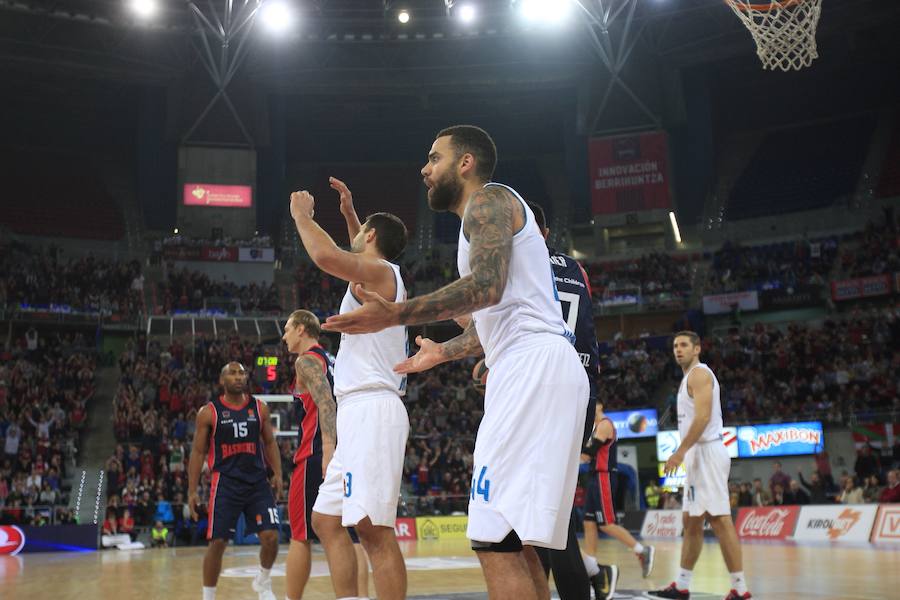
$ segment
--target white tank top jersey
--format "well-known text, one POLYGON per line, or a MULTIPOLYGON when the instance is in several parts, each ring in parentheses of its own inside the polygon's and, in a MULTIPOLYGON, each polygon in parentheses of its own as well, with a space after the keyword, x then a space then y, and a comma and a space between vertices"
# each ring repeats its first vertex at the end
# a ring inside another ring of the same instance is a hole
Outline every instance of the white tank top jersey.
MULTIPOLYGON (((395 373, 393 367, 408 358, 408 339, 406 327, 401 325, 388 328, 376 333, 362 334, 342 334, 339 350, 336 356, 334 368, 334 392, 337 399, 357 392, 375 390, 383 390, 405 395, 406 377, 395 373)), ((384 261, 393 270, 396 282, 396 291, 395 302, 406 301, 406 291, 398 265, 384 261)), ((343 297, 339 313, 343 314, 359 308, 362 304, 352 295, 351 284, 343 297)))
MULTIPOLYGON (((507 281, 500 303, 474 312, 473 317, 480 342, 485 352, 485 364, 490 368, 502 353, 521 345, 532 343, 534 335, 551 334, 563 336, 573 345, 575 337, 562 319, 557 289, 549 260, 546 243, 538 229, 532 211, 515 190, 502 184, 488 183, 485 187, 498 186, 509 190, 519 201, 524 209, 525 223, 521 230, 514 234, 507 281)), ((466 277, 472 272, 469 263, 469 243, 461 226, 457 260, 460 277, 466 277)))
POLYGON ((713 387, 711 413, 710 420, 697 443, 705 443, 722 438, 723 421, 721 407, 719 382, 710 368, 704 363, 698 363, 685 374, 678 389, 677 402, 678 430, 682 441, 687 434, 695 415, 694 399, 688 394, 687 385, 689 375, 695 369, 703 369, 710 373, 713 381, 713 387))

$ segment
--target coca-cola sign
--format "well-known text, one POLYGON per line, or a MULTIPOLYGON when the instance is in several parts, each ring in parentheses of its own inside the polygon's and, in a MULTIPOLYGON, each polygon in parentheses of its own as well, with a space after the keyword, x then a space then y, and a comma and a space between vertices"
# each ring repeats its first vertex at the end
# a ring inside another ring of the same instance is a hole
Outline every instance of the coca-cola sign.
POLYGON ((681 511, 677 510, 651 510, 646 513, 641 531, 642 537, 668 538, 676 538, 681 537, 683 528, 683 516, 681 511))
POLYGON ((765 507, 743 508, 739 511, 736 527, 739 537, 743 538, 764 539, 774 539, 783 540, 792 535, 799 515, 799 506, 779 506, 777 507, 765 507))

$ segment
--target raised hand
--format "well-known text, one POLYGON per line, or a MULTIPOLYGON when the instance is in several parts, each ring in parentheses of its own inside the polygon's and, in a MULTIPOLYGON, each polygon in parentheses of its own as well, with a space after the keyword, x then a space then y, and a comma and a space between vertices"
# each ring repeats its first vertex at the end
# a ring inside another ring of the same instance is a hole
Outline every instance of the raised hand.
POLYGON ((352 193, 344 182, 334 177, 329 177, 329 181, 330 187, 339 193, 340 197, 340 210, 343 215, 355 211, 353 203, 352 193))
POLYGON ((399 374, 404 374, 420 372, 427 370, 447 360, 441 344, 435 342, 430 339, 417 336, 415 342, 421 348, 415 355, 400 363, 394 367, 394 371, 399 374))
POLYGON ((349 334, 373 333, 399 324, 399 313, 397 304, 386 300, 377 293, 367 291, 359 284, 354 284, 353 293, 363 304, 360 308, 347 313, 330 317, 323 324, 323 329, 330 331, 336 331, 349 334))
POLYGON ((302 217, 307 217, 311 218, 314 216, 315 198, 306 190, 302 191, 293 192, 290 197, 290 210, 292 218, 296 219, 302 217))

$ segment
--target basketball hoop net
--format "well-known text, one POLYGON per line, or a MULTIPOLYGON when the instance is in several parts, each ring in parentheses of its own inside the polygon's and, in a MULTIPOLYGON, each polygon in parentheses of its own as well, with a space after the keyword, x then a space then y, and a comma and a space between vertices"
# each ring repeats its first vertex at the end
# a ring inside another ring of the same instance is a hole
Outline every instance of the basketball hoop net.
POLYGON ((754 3, 749 0, 724 0, 732 9, 750 31, 757 46, 757 53, 765 69, 797 70, 811 65, 812 61, 818 57, 815 35, 818 21, 820 16, 822 0, 773 0, 769 3, 754 3))

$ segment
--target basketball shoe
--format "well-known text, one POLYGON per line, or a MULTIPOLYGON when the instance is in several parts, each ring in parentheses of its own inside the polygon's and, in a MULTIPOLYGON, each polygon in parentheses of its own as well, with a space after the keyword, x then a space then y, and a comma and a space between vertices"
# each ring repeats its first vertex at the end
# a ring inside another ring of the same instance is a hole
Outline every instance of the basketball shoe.
POLYGON ((610 600, 615 593, 617 584, 618 574, 618 567, 614 565, 609 566, 605 565, 598 565, 601 571, 589 579, 593 588, 595 596, 595 600, 610 600))
POLYGON ((690 596, 689 590, 679 590, 673 581, 668 587, 660 590, 645 592, 644 597, 652 599, 660 599, 664 600, 668 599, 685 600, 689 600, 690 596))
POLYGON ((725 600, 744 600, 752 598, 752 597, 749 591, 744 593, 743 595, 739 594, 736 590, 732 589, 729 593, 725 598, 725 600))
POLYGON ((252 589, 259 594, 258 595, 259 600, 277 600, 276 597, 272 591, 272 585, 271 578, 262 579, 261 574, 257 574, 252 583, 252 589))
POLYGON ((645 578, 649 577, 652 571, 654 562, 655 550, 654 546, 645 546, 640 554, 637 555, 640 562, 641 563, 642 575, 645 578))

